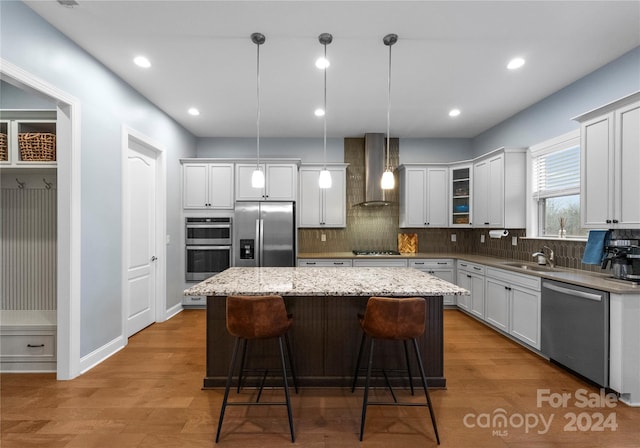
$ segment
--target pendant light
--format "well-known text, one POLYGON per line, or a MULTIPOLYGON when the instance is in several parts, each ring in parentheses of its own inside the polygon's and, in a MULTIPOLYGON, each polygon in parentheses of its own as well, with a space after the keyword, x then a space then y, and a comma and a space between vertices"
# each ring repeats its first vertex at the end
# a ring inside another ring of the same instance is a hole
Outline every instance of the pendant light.
POLYGON ((260 46, 264 43, 266 39, 264 35, 260 33, 253 33, 251 36, 252 43, 256 44, 257 52, 257 74, 256 78, 257 92, 257 102, 256 125, 257 130, 256 133, 256 140, 257 156, 256 169, 253 171, 251 179, 251 184, 253 188, 264 188, 265 182, 264 172, 260 168, 260 46))
POLYGON ((384 44, 389 47, 388 79, 388 96, 387 119, 387 141, 386 148, 387 152, 386 167, 385 171, 382 176, 381 183, 381 188, 385 190, 395 188, 395 181, 392 169, 390 163, 390 120, 391 98, 391 48, 397 41, 399 37, 395 34, 388 34, 383 39, 384 44))
POLYGON ((324 151, 323 168, 320 173, 319 178, 319 188, 324 189, 331 188, 332 184, 331 174, 330 173, 326 166, 326 157, 327 135, 326 107, 327 103, 326 99, 327 95, 327 85, 326 80, 328 63, 327 58, 327 45, 332 42, 332 35, 328 33, 323 33, 319 35, 319 41, 324 47, 324 64, 321 65, 324 73, 323 104, 324 113, 323 115, 324 135, 323 145, 324 151))

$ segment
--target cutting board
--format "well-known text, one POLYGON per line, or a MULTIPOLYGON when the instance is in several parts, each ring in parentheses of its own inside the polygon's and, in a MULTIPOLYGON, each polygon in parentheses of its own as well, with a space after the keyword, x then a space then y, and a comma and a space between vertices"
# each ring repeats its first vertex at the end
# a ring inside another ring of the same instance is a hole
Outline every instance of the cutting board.
POLYGON ((418 234, 408 234, 398 233, 398 251, 401 253, 418 253, 418 234))

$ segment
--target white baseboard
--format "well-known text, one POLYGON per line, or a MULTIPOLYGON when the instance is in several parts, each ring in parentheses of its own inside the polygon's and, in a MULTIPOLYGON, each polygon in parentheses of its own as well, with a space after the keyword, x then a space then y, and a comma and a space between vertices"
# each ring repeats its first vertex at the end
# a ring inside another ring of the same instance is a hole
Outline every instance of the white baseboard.
POLYGON ((122 349, 126 346, 127 340, 124 336, 120 336, 89 354, 80 358, 80 373, 83 374, 110 357, 122 349))
POLYGON ((165 320, 167 320, 175 316, 183 310, 182 304, 180 303, 179 303, 166 310, 165 315, 165 320))

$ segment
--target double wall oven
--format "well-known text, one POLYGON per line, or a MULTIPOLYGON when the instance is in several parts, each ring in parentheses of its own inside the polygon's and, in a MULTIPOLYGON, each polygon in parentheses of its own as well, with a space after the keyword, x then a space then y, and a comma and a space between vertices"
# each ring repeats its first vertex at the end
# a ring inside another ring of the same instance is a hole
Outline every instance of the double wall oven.
POLYGON ((202 281, 230 267, 232 260, 232 219, 228 217, 187 217, 185 221, 186 266, 185 278, 187 282, 202 281))

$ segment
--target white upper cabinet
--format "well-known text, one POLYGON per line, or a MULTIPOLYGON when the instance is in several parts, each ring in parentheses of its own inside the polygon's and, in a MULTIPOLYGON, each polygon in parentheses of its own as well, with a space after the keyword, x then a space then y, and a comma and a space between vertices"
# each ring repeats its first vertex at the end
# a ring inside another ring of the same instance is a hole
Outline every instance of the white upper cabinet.
POLYGON ((581 225, 586 228, 640 228, 640 200, 637 195, 640 190, 640 117, 640 92, 575 118, 581 125, 581 225))
POLYGON ((256 164, 236 164, 236 200, 296 201, 298 165, 294 163, 263 163, 258 166, 265 174, 265 187, 261 189, 253 188, 251 185, 252 172, 256 169, 256 164))
POLYGON ((327 189, 319 189, 319 175, 324 166, 314 165, 305 165, 300 168, 300 186, 298 206, 299 227, 346 227, 346 165, 334 166, 326 166, 332 177, 332 187, 327 189))
POLYGON ((449 168, 446 166, 407 165, 399 167, 400 175, 400 227, 409 228, 440 227, 445 227, 449 226, 448 213, 449 202, 448 191, 449 168))
POLYGON ((525 195, 526 183, 526 149, 509 149, 501 148, 475 161, 473 168, 473 227, 525 228, 526 223, 525 195))
POLYGON ((57 165, 56 122, 56 111, 34 111, 26 110, 24 111, 0 111, 0 168, 36 168, 55 169, 57 165))
POLYGON ((183 209, 233 209, 234 205, 233 183, 234 173, 234 165, 231 163, 183 163, 183 209))

